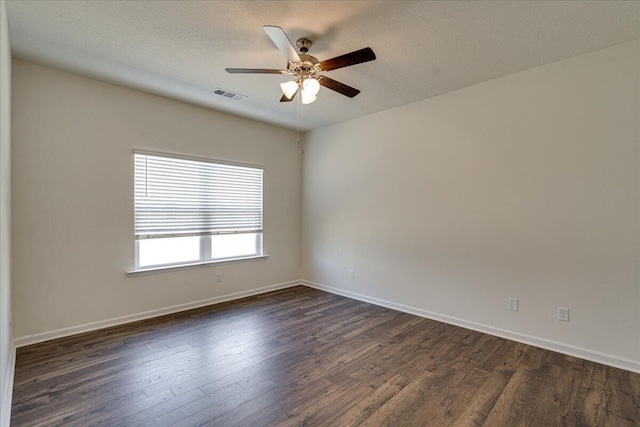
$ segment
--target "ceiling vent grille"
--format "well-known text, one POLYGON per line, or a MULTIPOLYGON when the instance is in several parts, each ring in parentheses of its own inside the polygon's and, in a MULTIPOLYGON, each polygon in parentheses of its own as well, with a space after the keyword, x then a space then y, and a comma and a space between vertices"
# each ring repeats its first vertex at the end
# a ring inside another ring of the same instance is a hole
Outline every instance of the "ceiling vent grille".
POLYGON ((218 87, 211 91, 212 94, 239 101, 244 99, 248 97, 247 96, 232 92, 229 91, 218 87))

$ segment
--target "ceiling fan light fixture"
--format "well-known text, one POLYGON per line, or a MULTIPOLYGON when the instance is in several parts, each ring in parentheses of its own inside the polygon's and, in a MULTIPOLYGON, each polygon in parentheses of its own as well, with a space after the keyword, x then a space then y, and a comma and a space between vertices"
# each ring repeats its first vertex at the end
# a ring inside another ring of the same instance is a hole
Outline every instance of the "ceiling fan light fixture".
POLYGON ((274 44, 288 60, 286 69, 238 68, 225 68, 227 72, 233 74, 274 74, 295 76, 295 81, 280 83, 284 95, 280 98, 280 102, 291 102, 299 90, 301 94, 301 99, 305 105, 315 101, 321 86, 339 93, 350 98, 354 97, 359 94, 359 90, 320 74, 325 72, 375 60, 376 56, 372 49, 368 47, 329 59, 321 61, 307 53, 313 42, 303 37, 296 42, 301 53, 299 54, 282 28, 271 25, 264 25, 263 29, 274 44))
POLYGON ((317 98, 316 95, 308 91, 303 87, 301 91, 301 100, 302 104, 310 104, 314 102, 317 98))
POLYGON ((308 93, 308 94, 317 95, 320 89, 320 85, 318 81, 315 78, 309 77, 304 80, 302 84, 304 91, 308 93))
POLYGON ((280 84, 283 93, 288 99, 292 99, 292 98, 296 93, 298 90, 298 85, 297 81, 292 81, 286 82, 280 84))

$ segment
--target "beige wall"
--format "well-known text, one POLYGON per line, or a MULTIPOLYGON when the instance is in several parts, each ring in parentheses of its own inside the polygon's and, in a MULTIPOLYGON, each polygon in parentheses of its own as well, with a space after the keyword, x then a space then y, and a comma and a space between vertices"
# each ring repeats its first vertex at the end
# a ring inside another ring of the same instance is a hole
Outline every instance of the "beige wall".
POLYGON ((640 42, 636 41, 565 60, 373 115, 309 132, 306 137, 303 170, 303 279, 340 290, 415 308, 425 313, 509 336, 606 360, 640 370, 640 104, 640 42), (556 320, 557 306, 570 307, 570 323, 556 320), (508 297, 520 298, 520 312, 507 311, 508 297), (349 279, 348 270, 355 269, 355 279, 349 279))
POLYGON ((12 374, 12 368, 14 361, 14 354, 12 348, 11 315, 11 188, 10 180, 11 161, 11 134, 10 130, 11 110, 11 58, 5 1, 0 1, 0 425, 8 425, 10 416, 11 387, 13 383, 12 374))
POLYGON ((402 306, 420 313, 634 369, 640 369, 640 42, 632 42, 473 86, 469 88, 307 133, 301 196, 301 158, 293 132, 19 61, 13 63, 13 249, 14 337, 24 337, 290 281, 302 278, 337 290, 402 306), (146 276, 127 277, 123 272, 133 265, 132 152, 133 147, 265 165, 265 244, 268 260, 231 263, 146 276), (556 306, 571 308, 570 323, 556 321, 556 306), (520 298, 520 312, 506 310, 508 297, 520 298), (223 273, 223 285, 215 285, 215 272, 223 273), (348 269, 355 269, 355 279, 348 279, 348 269))
POLYGON ((300 229, 301 155, 294 132, 170 100, 21 61, 15 60, 13 66, 13 230, 14 336, 18 338, 239 292, 300 279, 300 229), (144 276, 127 277, 124 272, 133 266, 133 147, 265 166, 264 211, 264 246, 269 259, 227 263, 144 276), (222 272, 223 284, 215 284, 215 272, 222 272))

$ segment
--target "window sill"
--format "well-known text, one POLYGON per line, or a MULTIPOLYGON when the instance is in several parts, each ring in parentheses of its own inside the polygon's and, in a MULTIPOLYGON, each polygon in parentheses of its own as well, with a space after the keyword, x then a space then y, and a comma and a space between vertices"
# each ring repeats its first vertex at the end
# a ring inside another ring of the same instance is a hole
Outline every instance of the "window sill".
POLYGON ((126 276, 133 276, 153 274, 176 271, 176 270, 196 268, 205 267, 213 264, 217 264, 242 261, 266 259, 269 255, 258 255, 254 256, 242 257, 199 262, 190 263, 186 264, 170 265, 155 267, 142 268, 129 270, 126 271, 126 276))

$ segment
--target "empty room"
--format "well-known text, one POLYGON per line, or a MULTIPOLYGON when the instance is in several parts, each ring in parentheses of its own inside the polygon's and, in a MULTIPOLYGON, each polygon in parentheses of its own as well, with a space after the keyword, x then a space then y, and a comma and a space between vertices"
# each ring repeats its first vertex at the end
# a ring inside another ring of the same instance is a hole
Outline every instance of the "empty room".
POLYGON ((0 426, 568 426, 640 426, 640 1, 0 1, 0 426))

